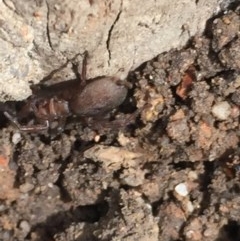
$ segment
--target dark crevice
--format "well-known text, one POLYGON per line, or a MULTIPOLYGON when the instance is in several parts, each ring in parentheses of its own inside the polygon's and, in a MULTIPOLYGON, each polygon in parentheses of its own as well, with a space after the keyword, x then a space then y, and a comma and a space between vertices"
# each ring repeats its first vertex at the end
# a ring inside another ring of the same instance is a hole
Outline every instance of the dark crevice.
POLYGON ((226 1, 221 1, 220 6, 222 12, 227 10, 227 11, 231 10, 234 11, 238 9, 239 11, 238 6, 239 8, 239 1, 237 0, 230 0, 226 1))
POLYGON ((108 35, 106 43, 108 54, 108 64, 110 67, 111 53, 110 48, 110 44, 112 32, 114 28, 114 27, 119 19, 120 19, 120 16, 122 12, 122 7, 123 3, 121 0, 120 9, 115 19, 110 28, 108 32, 108 35))
POLYGON ((226 241, 224 240, 232 241, 239 240, 240 236, 240 226, 239 222, 238 222, 234 220, 228 220, 228 223, 223 226, 220 231, 219 234, 218 238, 214 241, 226 241))
MULTIPOLYGON (((72 200, 71 196, 63 184, 64 175, 63 172, 60 172, 58 180, 55 183, 55 185, 58 186, 60 193, 60 199, 65 203, 71 202, 72 200)), ((63 169, 66 167, 64 166, 65 167, 61 169, 63 169)))
POLYGON ((205 160, 204 165, 205 170, 204 174, 200 175, 199 179, 200 185, 200 189, 203 193, 203 197, 201 202, 199 206, 200 206, 198 213, 198 214, 202 215, 207 208, 209 207, 211 196, 211 191, 209 187, 209 186, 211 183, 213 178, 213 174, 215 169, 215 164, 214 162, 206 161, 205 160))
MULTIPOLYGON (((79 206, 50 215, 44 222, 36 224, 31 231, 38 234, 39 240, 53 240, 54 235, 58 234, 62 232, 73 225, 78 223, 85 222, 86 224, 83 230, 82 235, 85 233, 85 228, 87 229, 91 228, 91 224, 92 224, 98 221, 107 214, 109 207, 107 202, 103 201, 92 205, 84 205, 86 206, 79 205, 79 206)), ((94 240, 94 235, 92 235, 89 240, 94 240)), ((82 239, 75 239, 78 240, 84 240, 82 239)), ((87 230, 86 233, 90 233, 87 230)))

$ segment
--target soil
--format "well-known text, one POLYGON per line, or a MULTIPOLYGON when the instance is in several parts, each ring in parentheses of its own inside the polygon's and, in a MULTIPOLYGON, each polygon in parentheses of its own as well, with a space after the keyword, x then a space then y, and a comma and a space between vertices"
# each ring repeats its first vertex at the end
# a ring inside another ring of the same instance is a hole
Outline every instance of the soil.
POLYGON ((124 126, 108 119, 87 125, 70 119, 63 133, 56 135, 45 133, 22 133, 1 116, 0 144, 0 240, 6 241, 10 240, 59 241, 63 240, 90 241, 133 241, 182 240, 231 241, 240 240, 240 189, 239 178, 240 172, 239 143, 240 133, 239 129, 240 105, 240 7, 235 4, 228 10, 211 19, 207 22, 204 34, 191 38, 185 48, 164 53, 151 60, 129 75, 128 81, 134 84, 126 100, 116 112, 112 113, 112 118, 119 120, 125 119, 124 126))

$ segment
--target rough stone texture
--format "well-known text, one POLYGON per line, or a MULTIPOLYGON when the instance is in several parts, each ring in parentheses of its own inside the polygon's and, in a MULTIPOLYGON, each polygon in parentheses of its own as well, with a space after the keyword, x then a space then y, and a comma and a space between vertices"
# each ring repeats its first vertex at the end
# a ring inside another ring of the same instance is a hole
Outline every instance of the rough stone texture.
POLYGON ((151 0, 146 2, 135 0, 112 0, 98 1, 94 0, 68 1, 44 0, 34 1, 0 0, 0 23, 1 27, 0 34, 0 101, 9 100, 23 100, 31 94, 29 83, 37 83, 42 79, 53 77, 60 80, 65 80, 74 76, 67 62, 79 54, 81 58, 77 61, 82 62, 81 54, 87 49, 90 55, 88 69, 88 77, 94 77, 104 75, 118 75, 124 79, 129 71, 134 69, 142 63, 169 49, 183 46, 189 38, 197 32, 201 32, 204 28, 206 20, 220 9, 220 3, 216 0, 209 1, 205 0, 194 1, 184 0, 172 2, 167 0, 151 0), (64 67, 63 71, 55 71, 64 67), (51 75, 54 70, 55 76, 51 75))
MULTIPOLYGON (((239 34, 240 12, 239 0, 236 3, 209 20, 203 35, 197 35, 192 38, 188 45, 181 49, 174 49, 159 55, 132 73, 129 79, 133 84, 125 103, 109 116, 90 121, 69 117, 61 133, 57 135, 53 132, 21 133, 0 114, 0 241, 16 240, 37 241, 121 241, 175 240, 194 241, 233 241, 240 240, 240 153, 239 147, 240 139, 239 124, 240 118, 240 85, 239 56, 235 53, 239 52, 239 34), (230 105, 230 113, 227 119, 219 120, 212 112, 212 107, 225 101, 230 105), (187 196, 175 191, 179 183, 187 188, 187 196), (129 114, 133 116, 130 123, 124 121, 125 126, 116 125, 116 121, 129 119, 129 114), (17 133, 22 137, 16 141, 14 137, 17 133)), ((30 125, 37 122, 37 116, 31 115, 25 121, 19 118, 21 123, 30 125)), ((16 117, 22 109, 20 103, 15 103, 17 111, 16 117)))

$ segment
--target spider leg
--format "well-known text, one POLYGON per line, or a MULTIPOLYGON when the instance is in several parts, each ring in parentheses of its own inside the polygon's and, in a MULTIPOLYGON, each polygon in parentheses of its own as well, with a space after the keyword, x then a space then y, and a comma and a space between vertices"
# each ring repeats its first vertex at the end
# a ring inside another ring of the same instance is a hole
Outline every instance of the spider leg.
POLYGON ((117 79, 116 81, 115 79, 115 82, 116 84, 121 86, 121 85, 126 87, 127 89, 131 89, 133 86, 131 83, 124 80, 117 79))
POLYGON ((47 130, 49 127, 49 121, 47 120, 45 120, 43 124, 29 125, 30 126, 26 125, 22 125, 18 122, 16 118, 15 118, 7 112, 5 111, 4 113, 5 117, 15 125, 20 131, 31 132, 37 132, 47 130))
POLYGON ((88 53, 88 51, 85 51, 84 54, 82 66, 81 81, 85 84, 86 84, 86 80, 87 80, 86 76, 87 70, 87 60, 89 56, 88 53))
POLYGON ((81 68, 79 68, 80 64, 80 61, 75 57, 72 61, 71 59, 72 67, 73 71, 77 77, 78 81, 78 85, 80 89, 84 88, 86 84, 87 79, 86 75, 87 71, 87 61, 89 54, 88 56, 88 51, 85 51, 81 56, 83 55, 81 68))

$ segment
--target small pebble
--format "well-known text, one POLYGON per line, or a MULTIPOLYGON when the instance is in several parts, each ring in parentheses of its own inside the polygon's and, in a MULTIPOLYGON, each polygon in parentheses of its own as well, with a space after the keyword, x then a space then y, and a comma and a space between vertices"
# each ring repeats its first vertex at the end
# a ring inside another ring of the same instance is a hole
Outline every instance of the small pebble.
POLYGON ((176 187, 175 185, 175 190, 177 194, 184 197, 188 195, 189 193, 189 192, 185 183, 182 183, 178 184, 176 187))
POLYGON ((189 179, 193 180, 197 180, 198 176, 197 172, 193 171, 189 171, 188 176, 189 179))
POLYGON ((0 212, 1 212, 7 209, 5 205, 1 204, 0 207, 0 212))
POLYGON ((188 239, 192 239, 193 234, 194 236, 194 231, 190 230, 186 232, 186 236, 188 239))
POLYGON ((231 113, 231 107, 228 103, 227 101, 224 101, 220 102, 216 104, 212 107, 212 111, 213 115, 219 119, 220 120, 227 120, 229 116, 231 113))
POLYGON ((13 134, 12 139, 12 143, 14 144, 18 144, 21 140, 21 134, 18 132, 17 132, 13 134))
POLYGON ((19 188, 22 193, 26 193, 30 191, 34 188, 34 185, 30 183, 25 183, 21 185, 20 186, 19 188))
POLYGON ((101 135, 96 135, 94 138, 94 140, 96 143, 99 142, 101 137, 99 136, 101 135))
POLYGON ((118 141, 121 146, 125 146, 130 143, 130 142, 129 138, 125 136, 122 132, 119 132, 118 139, 118 141))
POLYGON ((204 232, 203 234, 205 237, 209 237, 213 236, 212 232, 213 234, 213 230, 211 228, 207 228, 204 232))
POLYGON ((30 232, 30 228, 31 229, 29 224, 26 220, 22 220, 19 225, 19 226, 22 230, 25 235, 26 235, 30 232))
POLYGON ((53 188, 54 187, 53 183, 49 183, 47 184, 49 188, 53 188))
POLYGON ((123 184, 128 185, 134 187, 141 185, 142 185, 145 179, 145 172, 141 170, 133 171, 133 168, 128 168, 130 169, 125 169, 121 175, 120 174, 121 181, 123 184))
POLYGON ((192 213, 194 211, 194 207, 191 201, 188 201, 186 207, 187 207, 187 211, 190 213, 192 213))

